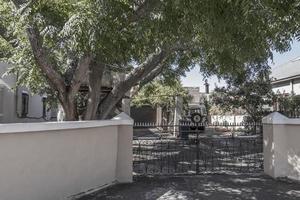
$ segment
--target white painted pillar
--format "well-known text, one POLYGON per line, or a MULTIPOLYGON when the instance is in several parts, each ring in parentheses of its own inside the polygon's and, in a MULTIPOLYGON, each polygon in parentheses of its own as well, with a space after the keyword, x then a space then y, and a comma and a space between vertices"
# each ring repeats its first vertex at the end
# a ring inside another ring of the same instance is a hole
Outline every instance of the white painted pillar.
POLYGON ((294 119, 288 118, 277 112, 275 112, 263 118, 263 143, 264 165, 264 172, 274 178, 281 177, 287 177, 293 179, 300 180, 300 133, 300 119, 294 119))
POLYGON ((116 170, 116 178, 119 183, 127 183, 132 182, 133 164, 132 139, 133 141, 133 123, 134 123, 133 119, 126 114, 126 113, 123 112, 113 118, 113 120, 128 121, 128 120, 132 122, 132 124, 130 125, 119 125, 118 128, 118 144, 116 170))
POLYGON ((156 124, 161 124, 162 122, 162 108, 161 107, 157 107, 156 110, 156 124))

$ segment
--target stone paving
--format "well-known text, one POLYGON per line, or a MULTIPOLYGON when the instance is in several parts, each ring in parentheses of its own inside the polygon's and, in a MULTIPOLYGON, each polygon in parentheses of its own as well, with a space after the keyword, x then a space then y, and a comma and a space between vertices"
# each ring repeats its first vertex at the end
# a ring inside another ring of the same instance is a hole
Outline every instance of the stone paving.
POLYGON ((132 184, 122 184, 116 185, 87 196, 80 198, 80 200, 102 200, 106 199, 121 200, 201 200, 253 200, 300 200, 300 183, 284 180, 275 180, 262 174, 246 174, 232 175, 224 174, 222 175, 205 175, 176 177, 150 177, 137 178, 132 184))

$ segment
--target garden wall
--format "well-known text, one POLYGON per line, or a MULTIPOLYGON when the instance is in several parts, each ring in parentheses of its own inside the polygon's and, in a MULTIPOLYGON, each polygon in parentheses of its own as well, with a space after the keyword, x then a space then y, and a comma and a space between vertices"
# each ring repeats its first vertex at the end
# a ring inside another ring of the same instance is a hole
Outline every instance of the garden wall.
POLYGON ((111 120, 71 122, 30 123, 18 124, 0 124, 0 200, 50 200, 67 199, 72 198, 80 193, 98 189, 119 182, 132 182, 132 127, 133 121, 125 114, 123 113, 111 120))

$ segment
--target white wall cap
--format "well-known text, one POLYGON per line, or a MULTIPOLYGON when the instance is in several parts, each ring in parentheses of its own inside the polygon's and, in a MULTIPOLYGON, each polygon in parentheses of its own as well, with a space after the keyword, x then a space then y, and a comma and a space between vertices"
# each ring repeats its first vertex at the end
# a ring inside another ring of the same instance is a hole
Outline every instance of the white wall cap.
POLYGON ((122 112, 113 118, 111 119, 114 120, 126 120, 130 123, 133 124, 134 122, 134 120, 128 115, 124 112, 122 112))
POLYGON ((120 119, 122 120, 105 120, 83 121, 75 121, 53 122, 47 122, 25 123, 16 123, 4 124, 0 124, 0 134, 7 133, 14 133, 35 132, 44 132, 58 130, 78 129, 89 128, 93 128, 109 126, 128 125, 133 125, 132 121, 126 120, 120 119))
POLYGON ((262 119, 262 123, 267 124, 285 124, 287 119, 288 119, 287 117, 283 115, 278 112, 274 112, 266 116, 262 119))
POLYGON ((265 124, 275 124, 279 125, 281 124, 285 124, 300 125, 300 118, 289 118, 283 115, 278 112, 273 112, 262 119, 262 123, 265 124))

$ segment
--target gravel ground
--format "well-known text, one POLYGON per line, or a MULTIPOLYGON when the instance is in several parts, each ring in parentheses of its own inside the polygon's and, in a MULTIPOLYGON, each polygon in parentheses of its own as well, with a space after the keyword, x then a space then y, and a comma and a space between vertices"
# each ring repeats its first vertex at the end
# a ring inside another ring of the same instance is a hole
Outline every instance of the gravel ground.
POLYGON ((206 175, 177 177, 143 177, 137 178, 132 184, 121 184, 113 186, 97 192, 93 194, 82 197, 80 200, 102 200, 106 199, 123 200, 187 200, 249 200, 300 200, 300 185, 298 182, 294 182, 281 180, 275 180, 262 174, 251 174, 227 175, 222 175, 206 175))

